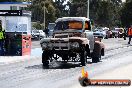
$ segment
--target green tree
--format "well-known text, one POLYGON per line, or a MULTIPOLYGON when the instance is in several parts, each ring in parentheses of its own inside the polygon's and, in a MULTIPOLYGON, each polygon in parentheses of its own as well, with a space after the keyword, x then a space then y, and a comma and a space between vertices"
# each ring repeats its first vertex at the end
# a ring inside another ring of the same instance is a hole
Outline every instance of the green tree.
POLYGON ((38 30, 44 29, 43 28, 42 24, 40 24, 40 22, 36 22, 32 24, 32 27, 38 30))
POLYGON ((90 18, 94 19, 96 24, 98 25, 112 27, 112 26, 116 26, 118 25, 119 27, 120 23, 120 17, 119 12, 121 8, 122 2, 121 0, 109 0, 105 1, 99 0, 91 0, 90 5, 90 18))
POLYGON ((72 16, 79 16, 86 17, 87 15, 87 0, 73 0, 68 2, 69 8, 69 15, 72 16))
POLYGON ((128 26, 132 25, 132 1, 130 0, 131 1, 127 1, 124 5, 121 11, 121 22, 124 27, 128 27, 128 26))
MULTIPOLYGON (((109 26, 109 27, 111 26, 120 25, 120 17, 119 12, 122 5, 122 0, 89 0, 90 2, 90 19, 93 19, 95 22, 95 24, 103 26, 109 26)), ((87 15, 87 0, 69 0, 68 4, 69 6, 69 12, 70 16, 81 16, 86 17, 87 15)))
POLYGON ((68 16, 68 10, 66 8, 67 5, 63 3, 67 2, 65 1, 67 0, 55 0, 54 5, 56 9, 56 15, 55 15, 57 18, 60 17, 68 16))
POLYGON ((55 10, 56 10, 53 4, 53 1, 51 0, 34 0, 32 3, 31 7, 30 8, 32 12, 32 21, 36 21, 34 22, 39 21, 40 21, 41 25, 44 21, 44 8, 45 10, 45 19, 46 25, 50 22, 54 22, 56 18, 55 15, 56 14, 55 10))

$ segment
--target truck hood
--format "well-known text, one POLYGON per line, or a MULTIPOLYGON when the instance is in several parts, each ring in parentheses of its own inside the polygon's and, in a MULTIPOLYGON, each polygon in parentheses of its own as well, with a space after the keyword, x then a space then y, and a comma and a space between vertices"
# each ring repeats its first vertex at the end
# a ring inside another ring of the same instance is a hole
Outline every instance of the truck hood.
POLYGON ((59 32, 59 34, 64 33, 70 33, 79 32, 83 32, 83 30, 73 29, 67 29, 65 30, 56 30, 52 33, 54 34, 58 34, 59 32))
POLYGON ((83 44, 89 44, 89 40, 87 38, 75 37, 71 37, 67 38, 44 38, 40 40, 40 44, 44 43, 55 42, 61 41, 66 42, 81 42, 83 44))

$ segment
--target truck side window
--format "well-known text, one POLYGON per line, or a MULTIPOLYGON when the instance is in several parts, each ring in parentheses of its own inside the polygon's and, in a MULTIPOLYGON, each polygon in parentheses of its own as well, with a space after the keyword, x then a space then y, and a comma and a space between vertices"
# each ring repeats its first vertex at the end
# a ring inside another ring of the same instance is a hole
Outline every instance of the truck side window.
POLYGON ((90 24, 87 20, 85 23, 85 30, 91 30, 90 24))

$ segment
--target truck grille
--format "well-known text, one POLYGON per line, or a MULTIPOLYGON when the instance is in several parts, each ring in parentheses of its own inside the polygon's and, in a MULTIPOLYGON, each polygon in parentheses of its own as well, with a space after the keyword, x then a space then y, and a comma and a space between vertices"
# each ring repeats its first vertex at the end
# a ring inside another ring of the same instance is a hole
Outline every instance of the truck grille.
POLYGON ((69 50, 68 47, 54 47, 55 50, 69 50))
POLYGON ((55 38, 68 38, 68 35, 58 35, 60 36, 55 36, 55 38))
POLYGON ((65 34, 55 34, 54 38, 68 38, 69 36, 69 34, 67 33, 65 34))
POLYGON ((68 43, 64 42, 58 42, 60 43, 56 42, 52 44, 54 45, 53 46, 55 50, 69 50, 69 43, 67 42, 68 43))
POLYGON ((58 38, 59 39, 55 40, 52 41, 53 47, 55 50, 69 50, 69 34, 67 33, 63 33, 65 34, 56 34, 55 33, 54 38, 58 38))

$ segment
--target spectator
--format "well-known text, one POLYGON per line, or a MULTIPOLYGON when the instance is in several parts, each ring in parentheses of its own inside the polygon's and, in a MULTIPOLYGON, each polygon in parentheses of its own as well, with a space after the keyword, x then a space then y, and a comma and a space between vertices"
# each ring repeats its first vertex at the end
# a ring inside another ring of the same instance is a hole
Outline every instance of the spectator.
POLYGON ((49 30, 46 26, 45 31, 46 36, 47 38, 49 34, 49 30))
POLYGON ((128 35, 129 39, 128 44, 130 44, 132 36, 132 25, 131 25, 128 30, 128 35))

